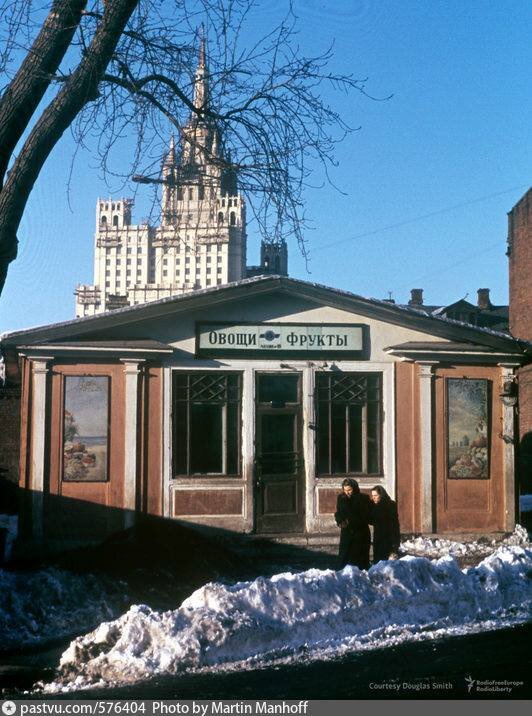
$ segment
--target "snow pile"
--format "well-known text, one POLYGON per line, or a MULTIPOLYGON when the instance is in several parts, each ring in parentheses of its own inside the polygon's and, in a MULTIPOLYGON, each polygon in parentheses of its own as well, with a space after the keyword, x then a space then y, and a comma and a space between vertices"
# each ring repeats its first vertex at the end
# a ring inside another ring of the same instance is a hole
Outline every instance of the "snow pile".
POLYGON ((494 552, 498 548, 506 546, 525 546, 529 544, 527 530, 520 525, 516 525, 514 532, 502 540, 482 538, 478 540, 467 542, 461 542, 440 538, 429 538, 421 536, 401 542, 401 552, 431 558, 437 558, 448 555, 455 557, 470 557, 482 558, 494 552))
POLYGON ((102 620, 113 618, 125 607, 120 586, 91 575, 79 575, 55 568, 29 572, 12 572, 0 569, 0 649, 6 650, 30 645, 79 633, 80 629, 88 629, 102 620))
POLYGON ((312 569, 298 574, 286 573, 231 585, 210 583, 197 590, 175 611, 157 612, 144 605, 133 607, 116 621, 101 624, 95 631, 72 642, 61 658, 59 676, 55 682, 44 687, 50 693, 140 680, 158 674, 200 669, 249 668, 281 660, 334 657, 347 651, 380 647, 405 641, 485 629, 528 620, 531 616, 532 596, 532 549, 512 546, 501 548, 477 566, 461 571, 454 559, 448 556, 432 562, 425 558, 408 556, 396 561, 381 562, 367 572, 349 566, 340 571, 312 569))

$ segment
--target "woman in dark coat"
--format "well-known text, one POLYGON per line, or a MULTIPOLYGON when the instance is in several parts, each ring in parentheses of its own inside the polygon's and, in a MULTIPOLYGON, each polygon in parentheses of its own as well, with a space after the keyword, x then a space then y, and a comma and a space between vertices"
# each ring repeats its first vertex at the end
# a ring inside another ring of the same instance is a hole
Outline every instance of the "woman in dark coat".
POLYGON ((369 521, 370 501, 368 496, 360 492, 359 486, 355 479, 345 478, 342 483, 342 491, 338 496, 335 517, 336 523, 341 529, 339 552, 340 569, 349 564, 354 565, 362 569, 369 569, 370 530, 368 525, 369 521))
POLYGON ((370 523, 374 525, 373 544, 373 563, 375 564, 380 561, 389 559, 392 555, 396 555, 399 549, 400 541, 400 531, 397 507, 396 502, 392 500, 385 490, 382 486, 375 486, 371 492, 371 502, 370 523))

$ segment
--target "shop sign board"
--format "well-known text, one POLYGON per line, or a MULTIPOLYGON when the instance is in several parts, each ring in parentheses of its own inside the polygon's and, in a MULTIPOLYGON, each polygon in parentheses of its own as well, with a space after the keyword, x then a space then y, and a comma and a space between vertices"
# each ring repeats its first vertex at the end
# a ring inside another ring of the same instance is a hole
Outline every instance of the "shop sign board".
POLYGON ((258 355, 290 355, 303 358, 310 357, 330 357, 359 358, 363 357, 366 342, 365 335, 367 326, 359 324, 312 324, 290 323, 215 323, 197 322, 196 327, 196 354, 200 356, 258 355))

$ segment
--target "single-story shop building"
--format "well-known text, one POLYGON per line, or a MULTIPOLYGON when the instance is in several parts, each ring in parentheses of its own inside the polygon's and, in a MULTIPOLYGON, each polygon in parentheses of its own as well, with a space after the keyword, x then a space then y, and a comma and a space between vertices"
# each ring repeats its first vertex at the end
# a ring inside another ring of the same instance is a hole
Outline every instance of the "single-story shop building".
POLYGON ((21 382, 21 445, 20 486, 28 501, 27 535, 45 542, 94 540, 144 514, 196 523, 241 533, 314 534, 333 532, 336 499, 343 477, 354 476, 364 490, 380 484, 397 500, 403 533, 497 532, 514 530, 516 497, 514 440, 517 402, 514 375, 532 347, 501 333, 427 315, 416 310, 285 277, 267 275, 93 316, 3 335, 2 346, 11 378, 18 375, 21 382))

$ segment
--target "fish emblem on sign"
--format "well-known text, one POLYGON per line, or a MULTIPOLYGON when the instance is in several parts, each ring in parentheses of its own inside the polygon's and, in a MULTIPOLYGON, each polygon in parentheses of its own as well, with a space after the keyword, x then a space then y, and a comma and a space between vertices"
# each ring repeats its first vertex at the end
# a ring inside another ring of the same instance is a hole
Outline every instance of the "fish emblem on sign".
POLYGON ((258 335, 260 339, 265 342, 259 344, 260 348, 276 349, 281 349, 280 333, 277 333, 272 330, 268 330, 258 335))

